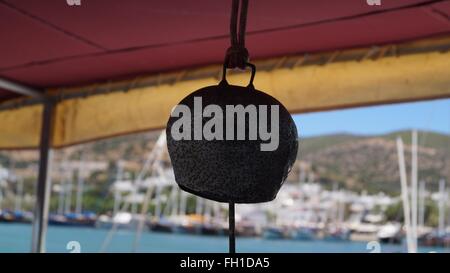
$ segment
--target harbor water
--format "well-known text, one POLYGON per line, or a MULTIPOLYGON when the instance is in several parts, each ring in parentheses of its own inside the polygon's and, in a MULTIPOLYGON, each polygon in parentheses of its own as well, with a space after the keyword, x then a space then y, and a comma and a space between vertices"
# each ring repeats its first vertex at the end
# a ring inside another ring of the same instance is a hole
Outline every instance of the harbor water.
MULTIPOLYGON (((271 240, 259 238, 251 238, 237 237, 237 252, 243 253, 248 252, 269 253, 366 253, 377 252, 377 243, 357 242, 348 241, 334 242, 319 240, 306 241, 296 240, 271 240)), ((207 236, 150 232, 144 232, 140 238, 138 252, 168 253, 183 252, 228 252, 228 239, 224 236, 207 236)), ((87 253, 98 253, 102 249, 102 245, 110 230, 103 229, 71 227, 49 226, 47 237, 47 252, 58 252, 67 253, 71 252, 70 242, 75 241, 80 247, 80 252, 87 253)), ((0 252, 29 252, 31 243, 31 224, 10 224, 0 223, 0 252)), ((111 240, 105 252, 132 252, 135 232, 131 230, 117 230, 111 240)), ((406 252, 406 245, 399 245, 381 244, 379 250, 384 253, 406 252)), ((441 248, 424 248, 419 248, 419 252, 449 252, 449 249, 441 248)))

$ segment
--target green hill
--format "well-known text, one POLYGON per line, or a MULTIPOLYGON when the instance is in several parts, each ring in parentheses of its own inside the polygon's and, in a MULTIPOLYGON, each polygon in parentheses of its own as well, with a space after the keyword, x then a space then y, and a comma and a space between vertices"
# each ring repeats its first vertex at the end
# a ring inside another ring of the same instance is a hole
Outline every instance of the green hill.
MULTIPOLYGON (((405 157, 408 175, 410 171, 411 145, 411 131, 399 131, 383 135, 373 136, 362 136, 347 134, 339 134, 300 139, 299 145, 300 149, 298 157, 301 161, 306 163, 315 174, 318 180, 322 183, 329 186, 336 182, 347 188, 355 190, 367 190, 371 192, 382 191, 393 194, 398 193, 400 188, 396 144, 395 140, 399 136, 403 139, 405 146, 405 157)), ((436 189, 438 179, 445 178, 450 182, 450 136, 433 132, 419 131, 418 136, 419 149, 418 153, 419 171, 419 179, 427 181, 429 189, 436 189)), ((295 176, 290 179, 296 181, 295 176)))

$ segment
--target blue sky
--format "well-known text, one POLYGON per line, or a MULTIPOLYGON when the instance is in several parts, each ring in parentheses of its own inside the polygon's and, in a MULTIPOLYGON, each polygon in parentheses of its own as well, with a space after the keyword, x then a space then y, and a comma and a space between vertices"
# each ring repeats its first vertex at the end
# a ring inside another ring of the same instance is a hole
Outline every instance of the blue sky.
POLYGON ((430 101, 367 107, 325 112, 293 115, 293 117, 299 131, 300 137, 307 137, 337 133, 349 133, 366 135, 386 133, 399 130, 412 129, 426 130, 450 134, 450 99, 442 99, 430 101))

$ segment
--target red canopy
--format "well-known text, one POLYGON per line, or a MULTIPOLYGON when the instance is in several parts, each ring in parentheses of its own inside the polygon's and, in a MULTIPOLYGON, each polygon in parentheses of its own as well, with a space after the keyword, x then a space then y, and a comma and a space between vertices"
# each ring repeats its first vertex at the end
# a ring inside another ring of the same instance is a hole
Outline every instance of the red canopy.
MULTIPOLYGON (((178 0, 167 1, 131 0, 127 1, 111 0, 81 0, 81 6, 70 6, 62 0, 32 1, 22 0, 0 0, 0 77, 39 88, 77 85, 138 75, 193 67, 202 65, 222 62, 225 50, 229 45, 228 31, 231 1, 198 0, 194 1, 178 0)), ((450 33, 450 0, 440 1, 412 0, 382 0, 382 6, 370 6, 363 0, 336 1, 332 0, 286 0, 282 1, 258 0, 249 3, 247 45, 252 59, 256 59, 305 52, 312 52, 391 43, 450 33)), ((15 95, 0 89, 0 101, 15 95)))

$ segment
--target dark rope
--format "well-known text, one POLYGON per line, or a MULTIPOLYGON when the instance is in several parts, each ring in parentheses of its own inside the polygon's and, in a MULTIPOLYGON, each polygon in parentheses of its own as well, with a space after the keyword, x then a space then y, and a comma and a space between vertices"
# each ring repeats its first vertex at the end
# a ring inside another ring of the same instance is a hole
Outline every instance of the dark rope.
POLYGON ((230 22, 230 42, 232 46, 237 45, 238 43, 237 32, 236 34, 237 28, 238 15, 239 7, 239 0, 233 0, 232 2, 232 6, 230 22))
POLYGON ((229 253, 236 253, 235 246, 235 205, 233 202, 229 202, 229 253))
POLYGON ((248 4, 248 0, 232 0, 232 9, 230 21, 230 37, 231 45, 228 49, 226 55, 226 67, 231 69, 236 68, 245 69, 249 56, 247 49, 245 47, 245 37, 247 17, 248 4), (239 9, 239 3, 241 2, 240 15, 238 19, 239 9), (238 28, 238 20, 239 22, 239 31, 238 28))
POLYGON ((248 0, 241 0, 243 1, 241 7, 239 33, 239 42, 245 49, 245 37, 247 18, 248 4, 248 0))

